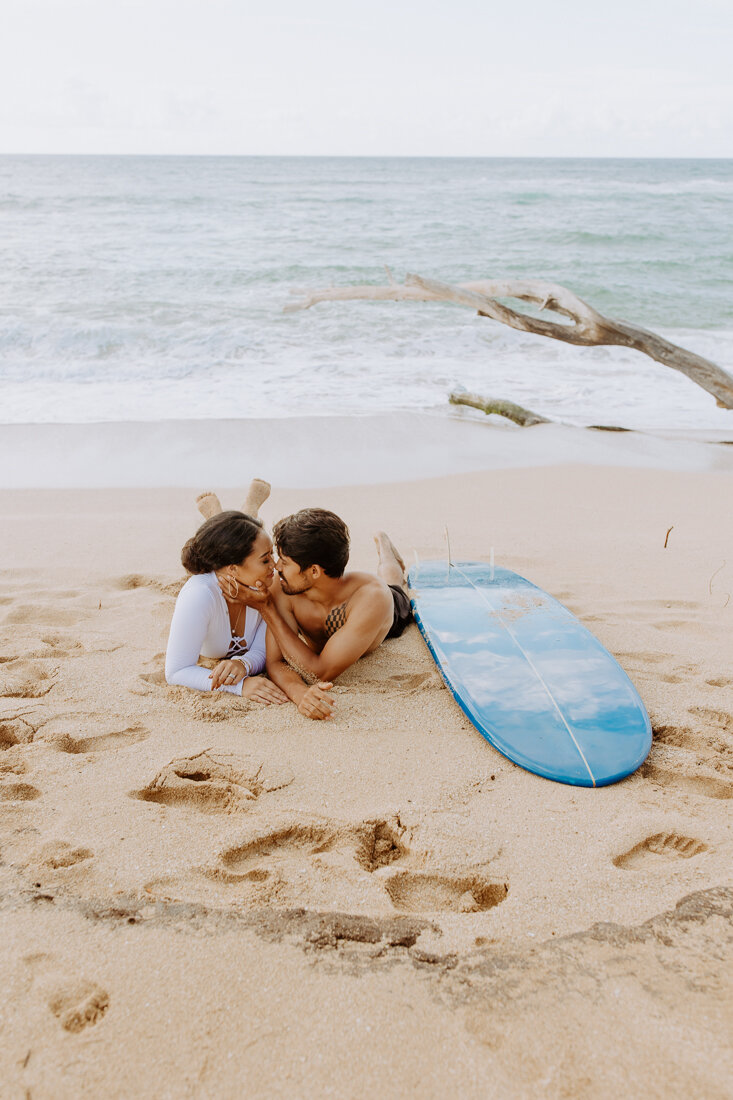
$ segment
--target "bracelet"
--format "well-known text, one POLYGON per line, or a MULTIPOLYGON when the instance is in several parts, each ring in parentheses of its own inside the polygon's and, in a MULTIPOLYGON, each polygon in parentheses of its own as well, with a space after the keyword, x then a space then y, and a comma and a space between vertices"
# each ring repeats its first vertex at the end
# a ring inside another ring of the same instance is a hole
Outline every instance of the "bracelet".
POLYGON ((247 677, 251 676, 251 667, 249 663, 245 658, 241 657, 234 657, 230 660, 235 660, 240 662, 243 666, 247 677))

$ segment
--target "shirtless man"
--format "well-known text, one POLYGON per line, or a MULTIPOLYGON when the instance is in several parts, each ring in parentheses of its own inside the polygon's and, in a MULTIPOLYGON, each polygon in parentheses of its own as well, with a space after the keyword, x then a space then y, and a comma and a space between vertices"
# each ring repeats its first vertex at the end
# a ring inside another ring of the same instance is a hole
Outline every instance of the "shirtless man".
POLYGON ((360 572, 345 572, 349 554, 349 531, 341 519, 332 512, 320 509, 305 509, 276 523, 273 533, 278 556, 276 567, 279 580, 256 605, 267 625, 267 674, 295 704, 303 715, 313 719, 330 719, 335 701, 330 693, 335 678, 362 656, 376 649, 386 637, 398 637, 412 618, 402 560, 384 531, 375 536, 379 560, 378 576, 360 572))

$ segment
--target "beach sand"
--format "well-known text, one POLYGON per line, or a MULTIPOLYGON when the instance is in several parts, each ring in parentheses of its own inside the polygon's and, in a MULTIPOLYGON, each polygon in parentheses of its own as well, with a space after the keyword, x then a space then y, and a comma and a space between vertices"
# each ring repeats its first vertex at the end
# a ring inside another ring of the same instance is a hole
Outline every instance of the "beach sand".
MULTIPOLYGON (((733 837, 733 480, 730 472, 690 472, 575 464, 471 472, 432 479, 353 487, 275 489, 261 511, 266 524, 303 505, 333 508, 351 525, 354 568, 375 568, 372 532, 384 526, 407 559, 445 557, 447 524, 454 559, 489 559, 518 571, 563 601, 617 658, 636 684, 653 721, 654 747, 639 773, 598 791, 548 782, 508 762, 474 731, 441 681, 415 625, 361 661, 338 680, 336 717, 329 723, 310 723, 291 706, 269 707, 165 686, 162 655, 181 570, 179 548, 199 523, 193 497, 203 488, 7 490, 0 493, 5 541, 0 579, 0 1037, 0 1094, 10 1097, 610 1097, 731 1096, 733 837)), ((224 507, 239 507, 244 491, 222 490, 224 507)))

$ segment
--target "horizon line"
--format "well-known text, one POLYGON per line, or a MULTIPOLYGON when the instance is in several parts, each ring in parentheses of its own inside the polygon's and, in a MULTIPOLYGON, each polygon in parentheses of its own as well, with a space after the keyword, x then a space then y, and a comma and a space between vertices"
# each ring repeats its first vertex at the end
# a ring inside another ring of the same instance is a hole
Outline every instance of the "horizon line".
POLYGON ((733 160, 733 155, 657 154, 646 155, 632 154, 428 154, 363 153, 236 153, 156 152, 38 152, 0 151, 0 157, 118 157, 244 159, 306 159, 379 160, 391 159, 400 160, 635 160, 648 161, 705 160, 726 161, 733 160))

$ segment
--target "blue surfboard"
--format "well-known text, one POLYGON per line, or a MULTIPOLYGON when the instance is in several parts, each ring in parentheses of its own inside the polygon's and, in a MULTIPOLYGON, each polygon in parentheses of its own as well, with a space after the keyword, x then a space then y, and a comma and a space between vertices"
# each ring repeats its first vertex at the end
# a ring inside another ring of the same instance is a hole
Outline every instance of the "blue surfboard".
POLYGON ((410 568, 408 577, 415 617, 444 681, 475 728, 503 755, 533 773, 567 784, 592 787, 611 784, 634 772, 648 756, 652 738, 650 720, 633 684, 611 654, 563 605, 515 572, 479 562, 427 561, 410 568))

